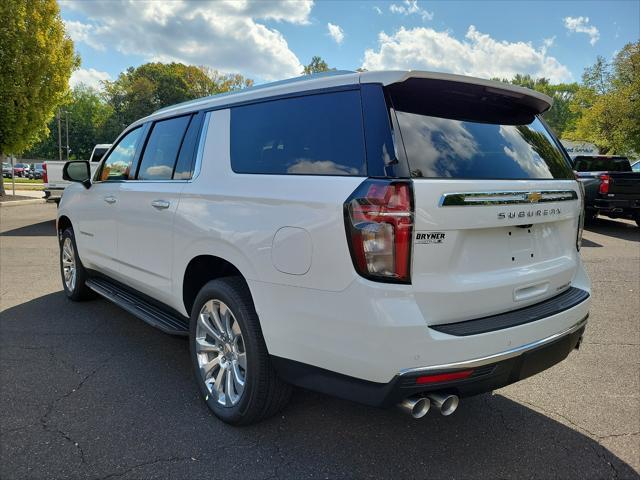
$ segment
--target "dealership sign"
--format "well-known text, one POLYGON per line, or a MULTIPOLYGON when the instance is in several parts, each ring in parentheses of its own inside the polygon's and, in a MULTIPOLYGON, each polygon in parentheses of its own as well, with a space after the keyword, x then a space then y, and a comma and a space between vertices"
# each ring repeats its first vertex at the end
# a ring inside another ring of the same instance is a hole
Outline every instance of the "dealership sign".
POLYGON ((599 154, 599 150, 595 145, 591 143, 575 141, 561 140, 562 145, 563 145, 567 152, 572 158, 581 155, 590 155, 594 156, 599 154))

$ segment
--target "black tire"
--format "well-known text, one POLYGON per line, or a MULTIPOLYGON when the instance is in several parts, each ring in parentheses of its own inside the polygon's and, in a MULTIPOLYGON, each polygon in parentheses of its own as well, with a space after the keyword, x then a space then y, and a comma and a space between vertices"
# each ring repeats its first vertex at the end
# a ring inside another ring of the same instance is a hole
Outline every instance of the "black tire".
POLYGON ((70 227, 63 231, 60 241, 60 253, 59 258, 61 277, 64 291, 66 296, 73 301, 79 301, 88 299, 94 297, 93 292, 86 286, 87 274, 79 257, 73 229, 70 227), (73 248, 73 255, 75 262, 76 278, 72 288, 70 288, 65 280, 65 273, 63 263, 63 251, 66 240, 70 241, 73 248))
POLYGON ((200 291, 193 305, 190 324, 190 349, 195 379, 203 399, 213 413, 224 422, 234 425, 247 425, 259 422, 276 414, 288 403, 291 393, 291 387, 280 379, 272 366, 251 296, 245 281, 240 277, 226 277, 208 282, 200 291), (196 349, 196 335, 199 315, 205 304, 212 300, 223 302, 231 311, 241 331, 246 357, 246 365, 244 389, 235 405, 221 405, 216 394, 209 390, 200 371, 196 349))

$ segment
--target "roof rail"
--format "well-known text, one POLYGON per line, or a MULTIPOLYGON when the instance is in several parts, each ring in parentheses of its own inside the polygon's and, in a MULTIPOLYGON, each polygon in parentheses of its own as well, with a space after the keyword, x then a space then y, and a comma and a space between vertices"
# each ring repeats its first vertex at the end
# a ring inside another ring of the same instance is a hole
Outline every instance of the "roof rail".
POLYGON ((330 71, 315 73, 267 83, 249 87, 243 89, 226 92, 190 100, 164 107, 153 112, 154 114, 169 110, 178 107, 182 107, 202 102, 202 101, 210 99, 216 99, 240 93, 278 86, 293 83, 311 80, 318 78, 350 74, 356 73, 357 72, 346 70, 330 70, 330 71))

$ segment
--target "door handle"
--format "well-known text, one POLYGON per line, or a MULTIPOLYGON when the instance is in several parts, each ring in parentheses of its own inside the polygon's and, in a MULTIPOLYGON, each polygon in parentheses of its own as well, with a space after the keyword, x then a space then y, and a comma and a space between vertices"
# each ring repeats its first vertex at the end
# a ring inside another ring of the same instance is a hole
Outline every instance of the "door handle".
POLYGON ((104 196, 104 201, 109 204, 114 204, 116 202, 116 198, 112 196, 106 196, 105 198, 104 196))
POLYGON ((170 202, 163 200, 155 200, 151 202, 151 204, 152 206, 158 209, 166 209, 170 207, 170 202))

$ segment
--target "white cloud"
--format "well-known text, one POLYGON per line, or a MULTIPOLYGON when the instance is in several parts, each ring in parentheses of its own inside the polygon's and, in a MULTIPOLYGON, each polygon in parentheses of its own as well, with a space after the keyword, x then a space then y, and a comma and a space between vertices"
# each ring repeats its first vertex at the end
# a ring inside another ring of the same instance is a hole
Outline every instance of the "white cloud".
POLYGON ((272 2, 241 0, 231 0, 188 2, 181 0, 170 2, 160 2, 125 0, 112 1, 96 0, 90 2, 68 1, 62 3, 70 8, 81 12, 89 18, 92 23, 73 25, 78 41, 92 45, 108 45, 124 54, 138 55, 147 60, 177 61, 192 64, 209 66, 224 72, 239 72, 248 77, 268 80, 285 78, 299 75, 303 68, 299 60, 289 47, 285 38, 278 29, 266 27, 260 20, 270 20, 304 25, 308 23, 314 0, 281 0, 272 2))
POLYGON ((543 39, 543 43, 541 49, 540 48, 541 53, 546 54, 546 53, 550 47, 551 48, 555 43, 555 41, 556 37, 554 36, 552 37, 543 39))
POLYGON ((395 69, 425 69, 490 78, 495 77, 510 78, 518 73, 547 78, 555 82, 571 80, 571 74, 568 68, 546 53, 546 46, 537 49, 527 42, 515 42, 499 41, 479 31, 471 24, 463 40, 456 39, 447 31, 439 31, 429 28, 420 27, 409 29, 402 27, 391 36, 381 32, 378 39, 379 44, 377 52, 371 49, 365 51, 362 67, 368 70, 395 69))
POLYGON ((379 7, 375 6, 373 6, 374 11, 375 10, 378 15, 382 15, 383 12, 382 11, 379 7))
POLYGON ((66 31, 72 40, 77 43, 84 43, 97 50, 104 51, 106 47, 101 43, 97 42, 94 37, 96 28, 92 25, 83 23, 78 21, 74 21, 64 20, 65 28, 66 31))
POLYGON ((86 69, 81 68, 73 72, 69 81, 69 86, 73 88, 81 84, 85 85, 98 90, 102 90, 102 81, 110 80, 111 76, 106 72, 96 70, 92 68, 86 69))
POLYGON ((578 16, 580 17, 564 17, 564 25, 566 29, 570 32, 583 33, 587 34, 590 38, 590 43, 593 47, 600 37, 599 29, 593 25, 589 25, 589 17, 578 16))
POLYGON ((423 21, 433 19, 433 13, 426 10, 418 6, 418 0, 404 0, 402 4, 399 5, 394 3, 390 5, 389 9, 392 13, 401 14, 406 16, 416 14, 422 17, 423 21))
POLYGON ((328 31, 328 33, 333 39, 337 44, 341 44, 343 42, 344 38, 344 32, 342 28, 329 22, 327 25, 328 31))

